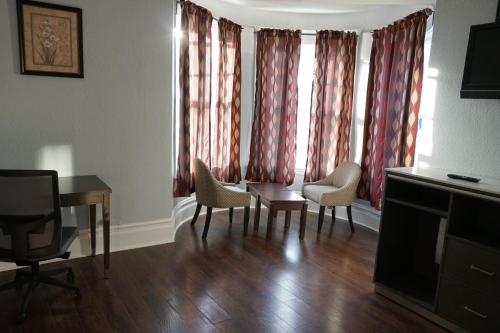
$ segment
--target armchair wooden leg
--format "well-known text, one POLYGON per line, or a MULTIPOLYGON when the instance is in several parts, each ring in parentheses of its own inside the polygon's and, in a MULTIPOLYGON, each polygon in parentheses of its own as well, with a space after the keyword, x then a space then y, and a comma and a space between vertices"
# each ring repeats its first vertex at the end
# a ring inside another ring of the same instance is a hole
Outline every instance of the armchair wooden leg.
POLYGON ((325 206, 320 206, 318 221, 318 228, 317 232, 320 233, 322 228, 324 218, 325 210, 325 206))
POLYGON ((212 207, 207 207, 207 210, 205 224, 203 232, 202 239, 206 239, 208 232, 209 229, 212 212, 212 207))
POLYGON ((336 215, 335 217, 336 210, 334 205, 332 208, 332 225, 336 224, 335 223, 336 215))
POLYGON ((234 210, 233 208, 229 208, 229 223, 232 224, 233 220, 233 214, 234 210))
POLYGON ((191 222, 191 226, 193 226, 196 222, 202 207, 202 205, 201 204, 197 204, 196 208, 195 213, 191 222))
POLYGON ((291 213, 290 209, 289 211, 288 209, 285 214, 285 228, 287 228, 288 229, 290 225, 291 213))
POLYGON ((352 216, 351 206, 349 206, 345 207, 347 208, 347 212, 349 223, 351 230, 352 234, 353 233, 355 232, 352 216))
POLYGON ((244 234, 246 235, 248 230, 249 218, 250 207, 249 206, 245 206, 247 207, 244 207, 244 234))
POLYGON ((261 205, 260 195, 258 196, 257 196, 254 213, 254 232, 257 232, 259 228, 260 215, 261 205))
POLYGON ((275 219, 276 214, 273 206, 271 205, 268 210, 268 219, 267 226, 266 239, 269 240, 271 239, 272 235, 273 224, 275 219))
POLYGON ((299 235, 299 239, 302 240, 304 239, 306 225, 307 215, 307 210, 308 204, 306 203, 304 203, 301 211, 300 218, 300 224, 299 235))

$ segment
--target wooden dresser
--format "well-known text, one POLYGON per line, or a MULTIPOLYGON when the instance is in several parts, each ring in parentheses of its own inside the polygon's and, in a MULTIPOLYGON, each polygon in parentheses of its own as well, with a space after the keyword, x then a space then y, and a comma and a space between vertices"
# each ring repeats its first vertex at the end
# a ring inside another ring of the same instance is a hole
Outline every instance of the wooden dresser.
POLYGON ((389 298, 454 332, 500 332, 500 180, 483 179, 478 184, 446 178, 447 171, 433 169, 395 168, 386 170, 385 190, 374 278, 376 292, 389 298))

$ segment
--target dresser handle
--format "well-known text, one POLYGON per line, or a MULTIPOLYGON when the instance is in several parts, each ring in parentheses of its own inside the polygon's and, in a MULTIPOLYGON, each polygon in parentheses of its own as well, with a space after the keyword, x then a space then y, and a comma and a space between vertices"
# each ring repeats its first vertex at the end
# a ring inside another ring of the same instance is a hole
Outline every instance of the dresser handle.
POLYGON ((495 276, 495 273, 493 272, 487 271, 478 267, 474 265, 470 265, 470 269, 481 273, 489 276, 495 276))
POLYGON ((464 306, 463 309, 483 319, 487 319, 488 317, 488 315, 483 314, 474 310, 467 306, 464 306))

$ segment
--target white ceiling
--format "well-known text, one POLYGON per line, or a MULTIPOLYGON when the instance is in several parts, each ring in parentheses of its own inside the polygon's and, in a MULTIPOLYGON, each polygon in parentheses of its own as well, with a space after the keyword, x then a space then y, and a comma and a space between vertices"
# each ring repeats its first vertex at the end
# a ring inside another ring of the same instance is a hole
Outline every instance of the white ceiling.
POLYGON ((291 13, 314 14, 331 14, 354 13, 358 13, 375 10, 388 5, 400 5, 404 6, 415 5, 420 5, 434 7, 437 0, 218 0, 220 1, 249 8, 270 11, 291 13))

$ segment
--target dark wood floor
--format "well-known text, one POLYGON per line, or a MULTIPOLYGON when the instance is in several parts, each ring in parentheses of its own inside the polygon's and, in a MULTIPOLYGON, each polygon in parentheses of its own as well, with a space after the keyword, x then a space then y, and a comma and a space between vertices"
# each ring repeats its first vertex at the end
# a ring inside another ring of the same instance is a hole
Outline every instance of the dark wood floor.
MULTIPOLYGON (((76 259, 43 267, 71 265, 75 271, 77 284, 82 288, 82 298, 76 301, 69 292, 42 285, 37 289, 29 309, 28 320, 22 325, 16 325, 15 320, 19 299, 15 291, 7 291, 0 294, 0 332, 217 332, 442 332, 440 328, 426 320, 374 293, 371 280, 377 239, 377 233, 358 227, 355 235, 351 235, 347 223, 339 219, 332 230, 326 222, 321 237, 316 236, 316 215, 309 214, 305 240, 301 244, 298 240, 298 214, 292 214, 292 227, 287 233, 283 228, 283 215, 278 215, 278 223, 271 241, 265 241, 265 225, 261 225, 259 233, 242 237, 242 212, 235 211, 234 224, 229 226, 226 211, 214 214, 207 241, 201 242, 204 215, 193 230, 187 223, 180 228, 176 236, 176 243, 121 252, 111 253, 111 276, 109 280, 102 280, 102 257, 76 259)), ((0 284, 13 278, 13 272, 0 273, 0 284)), ((265 209, 260 221, 266 221, 265 209)))

